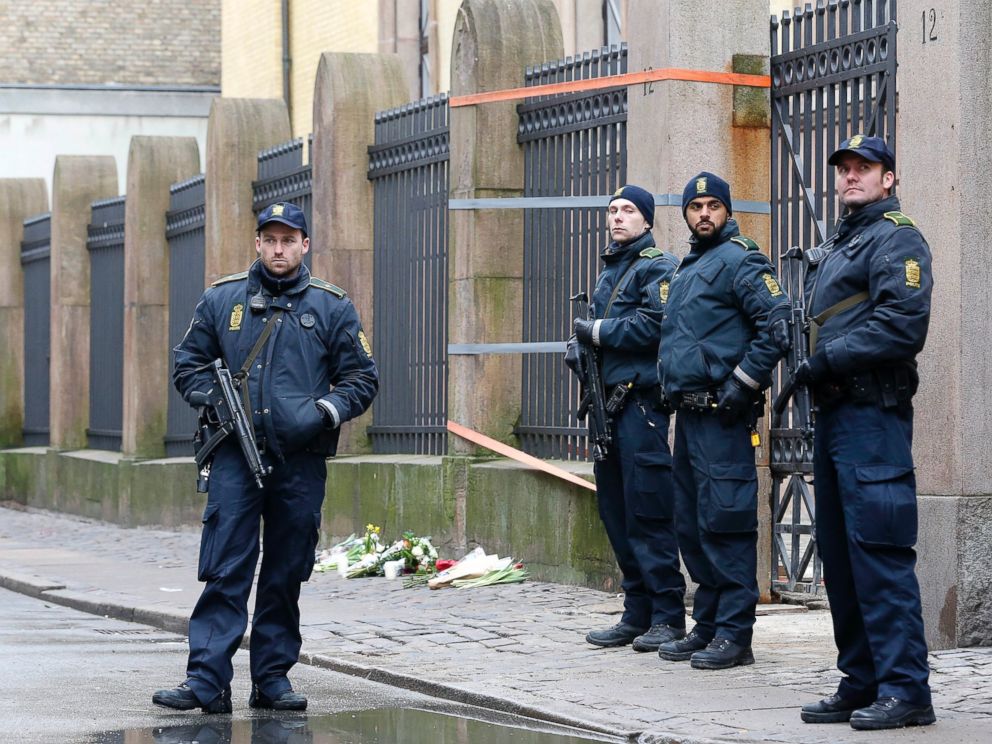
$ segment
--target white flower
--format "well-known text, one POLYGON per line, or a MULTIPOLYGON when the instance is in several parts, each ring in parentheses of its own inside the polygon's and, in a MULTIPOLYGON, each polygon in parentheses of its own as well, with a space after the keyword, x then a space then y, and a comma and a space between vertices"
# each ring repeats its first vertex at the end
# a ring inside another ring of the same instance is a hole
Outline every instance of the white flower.
POLYGON ((423 556, 424 554, 423 548, 419 545, 415 545, 412 549, 411 552, 413 556, 419 558, 423 556))
POLYGON ((437 550, 433 547, 431 547, 429 553, 429 557, 432 559, 437 559, 438 555, 437 550))

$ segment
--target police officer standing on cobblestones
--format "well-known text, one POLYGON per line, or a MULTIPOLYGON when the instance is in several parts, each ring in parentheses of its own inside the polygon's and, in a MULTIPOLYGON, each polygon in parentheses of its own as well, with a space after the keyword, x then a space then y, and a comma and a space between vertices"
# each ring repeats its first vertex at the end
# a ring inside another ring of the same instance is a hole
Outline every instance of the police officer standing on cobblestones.
POLYGON ((207 583, 190 617, 187 680, 176 688, 155 692, 152 702, 168 708, 187 710, 199 707, 206 713, 231 713, 232 658, 247 628, 247 606, 259 553, 260 522, 264 524, 263 547, 250 640, 251 708, 305 710, 308 699, 293 690, 287 674, 297 661, 301 647, 299 599, 301 585, 312 573, 326 479, 325 458, 335 454, 339 425, 367 410, 378 389, 377 371, 355 308, 340 288, 311 276, 302 259, 310 247, 304 215, 294 204, 280 203, 268 207, 259 215, 256 248, 259 258, 247 272, 218 279, 201 297, 185 337, 175 349, 174 384, 186 400, 196 404, 216 385, 209 366, 219 358, 247 389, 246 415, 251 418, 262 461, 270 471, 260 489, 233 435, 229 435, 215 452, 209 477, 209 495, 203 517, 198 578, 207 583))
POLYGON ((660 322, 671 279, 677 265, 676 257, 657 248, 651 232, 654 216, 654 197, 645 189, 628 184, 615 192, 608 206, 608 222, 612 241, 600 255, 605 265, 597 279, 592 301, 594 319, 575 318, 565 363, 578 372, 578 343, 598 350, 603 385, 607 393, 629 390, 612 417, 613 440, 604 459, 595 463, 598 510, 623 575, 624 611, 620 622, 612 627, 587 633, 586 642, 603 648, 632 644, 636 651, 656 651, 661 643, 685 637, 684 580, 680 570, 673 511, 668 411, 662 409, 656 367, 656 354, 660 322))
POLYGON ((917 510, 912 444, 913 410, 911 401, 918 384, 915 356, 923 349, 928 329, 932 283, 930 249, 893 194, 895 158, 883 139, 859 134, 842 143, 827 162, 836 168, 837 196, 847 212, 826 244, 809 252, 806 285, 808 315, 811 319, 810 356, 796 371, 796 380, 811 386, 815 405, 814 468, 817 544, 822 560, 838 650, 838 667, 844 675, 836 694, 802 708, 801 718, 808 723, 845 722, 857 729, 887 729, 935 722, 928 682, 929 670, 918 582, 914 574, 917 510))
POLYGON ((757 513, 757 476, 753 450, 762 391, 771 383, 771 371, 789 346, 789 300, 777 283, 773 267, 754 241, 741 235, 733 218, 729 184, 714 174, 703 171, 687 183, 682 198, 683 215, 691 231, 690 249, 672 280, 662 325, 659 355, 662 386, 676 413, 674 453, 674 483, 679 546, 691 577, 698 585, 693 606, 694 629, 683 639, 660 644, 659 657, 673 661, 691 660, 693 668, 718 669, 754 663, 751 644, 758 592, 756 577, 757 513))

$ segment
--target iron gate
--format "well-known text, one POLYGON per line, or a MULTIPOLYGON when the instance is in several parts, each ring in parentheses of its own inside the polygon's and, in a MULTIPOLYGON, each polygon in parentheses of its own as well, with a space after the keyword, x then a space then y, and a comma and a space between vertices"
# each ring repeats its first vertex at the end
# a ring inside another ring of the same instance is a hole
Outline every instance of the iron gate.
MULTIPOLYGON (((609 196, 626 180, 627 90, 625 86, 594 91, 537 97, 518 106, 519 119, 518 142, 524 146, 525 166, 524 197, 537 197, 524 216, 523 342, 561 342, 571 334, 570 322, 575 312, 568 299, 580 290, 590 293, 597 273, 599 252, 608 239, 605 207, 609 196), (540 204, 540 197, 568 197, 575 206, 556 200, 554 207, 540 204)), ((515 430, 525 451, 540 458, 586 459, 586 429, 574 418, 579 399, 578 384, 562 363, 561 353, 533 353, 522 356, 522 418, 515 430)), ((627 47, 621 44, 526 70, 526 86, 608 76, 627 72, 627 47)))
POLYGON ((369 147, 369 179, 374 183, 374 322, 373 347, 381 379, 380 392, 373 407, 373 425, 368 429, 375 453, 444 454, 447 446, 447 270, 449 159, 449 109, 447 96, 443 94, 375 114, 375 144, 369 147))
MULTIPOLYGON (((858 132, 883 137, 895 151, 895 121, 896 43, 895 0, 818 0, 815 10, 808 3, 804 12, 771 19, 771 140, 771 256, 791 297, 802 291, 801 270, 783 257, 791 246, 810 247, 823 242, 839 215, 833 185, 833 169, 827 165, 827 157, 845 139, 858 132)), ((818 592, 822 580, 815 544, 814 495, 812 489, 812 433, 807 426, 809 399, 800 393, 780 417, 773 417, 771 424, 771 467, 773 486, 773 587, 781 590, 818 592)), ((782 384, 778 375, 772 389, 773 399, 782 384)))
MULTIPOLYGON (((205 180, 202 174, 170 186, 170 205, 166 217, 166 236, 169 248, 169 298, 168 327, 170 350, 181 342, 191 321, 196 304, 204 288, 205 260, 205 180)), ((164 443, 167 458, 193 455, 192 438, 196 423, 196 413, 180 396, 170 379, 168 398, 166 433, 164 443)), ((170 353, 170 371, 175 362, 170 353)))
POLYGON ((124 283, 124 268, 125 196, 119 196, 93 202, 86 246, 90 257, 91 294, 90 303, 90 397, 89 426, 86 431, 88 448, 119 451, 122 443, 123 391, 124 283))
POLYGON ((49 445, 50 355, 50 274, 51 214, 45 213, 25 220, 21 249, 21 262, 23 270, 24 322, 24 407, 23 440, 25 446, 49 445))
MULTIPOLYGON (((303 138, 297 138, 260 151, 257 157, 257 180, 253 181, 253 210, 256 215, 271 204, 279 202, 293 203, 303 211, 310 233, 312 233, 312 165, 303 163, 303 138)), ((308 269, 312 266, 313 245, 311 249, 304 257, 304 263, 308 269)), ((312 160, 312 134, 308 136, 309 150, 312 160)))

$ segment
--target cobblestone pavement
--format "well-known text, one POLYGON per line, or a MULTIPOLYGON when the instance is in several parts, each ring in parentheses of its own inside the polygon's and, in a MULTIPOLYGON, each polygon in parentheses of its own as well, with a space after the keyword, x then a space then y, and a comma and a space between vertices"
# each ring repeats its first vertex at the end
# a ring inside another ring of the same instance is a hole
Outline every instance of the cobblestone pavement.
MULTIPOLYGON (((794 606, 760 606, 754 641, 755 665, 709 673, 625 649, 599 650, 582 642, 588 629, 612 624, 621 605, 615 596, 583 588, 537 582, 467 590, 404 589, 401 582, 379 578, 344 580, 333 573, 315 573, 302 594, 303 661, 447 698, 584 727, 644 742, 760 741, 817 743, 887 741, 916 742, 992 742, 992 648, 957 649, 931 653, 931 682, 939 721, 935 726, 881 734, 855 732, 845 725, 811 726, 799 722, 798 705, 833 692, 838 681, 828 613, 794 606)), ((200 591, 195 575, 199 533, 132 529, 34 510, 0 507, 0 586, 46 597, 49 601, 180 631, 200 591)), ((149 680, 149 690, 182 677, 182 669, 162 669, 162 680, 149 680)))

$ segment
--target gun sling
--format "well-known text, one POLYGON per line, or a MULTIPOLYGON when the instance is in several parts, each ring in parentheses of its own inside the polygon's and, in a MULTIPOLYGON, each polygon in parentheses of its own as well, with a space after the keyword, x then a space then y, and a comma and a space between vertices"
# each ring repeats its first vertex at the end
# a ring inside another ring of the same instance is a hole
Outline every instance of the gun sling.
POLYGON ((869 291, 862 291, 846 298, 828 308, 816 316, 810 319, 809 326, 809 339, 810 353, 815 352, 819 330, 829 319, 850 308, 870 298, 869 291))
POLYGON ((233 380, 237 381, 246 415, 250 420, 252 413, 246 380, 251 366, 269 338, 276 324, 284 312, 282 308, 276 307, 273 312, 259 337, 254 344, 239 371, 233 375, 233 380))

